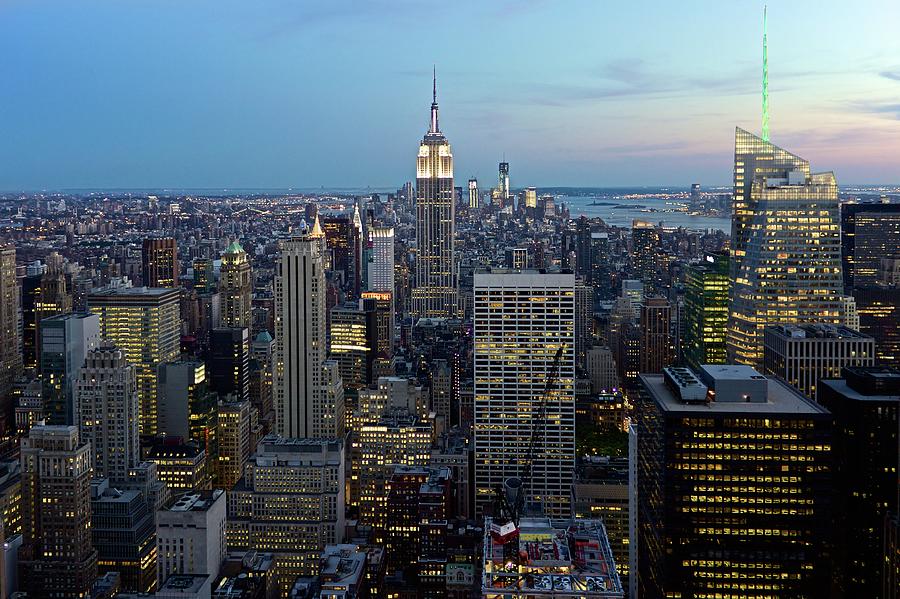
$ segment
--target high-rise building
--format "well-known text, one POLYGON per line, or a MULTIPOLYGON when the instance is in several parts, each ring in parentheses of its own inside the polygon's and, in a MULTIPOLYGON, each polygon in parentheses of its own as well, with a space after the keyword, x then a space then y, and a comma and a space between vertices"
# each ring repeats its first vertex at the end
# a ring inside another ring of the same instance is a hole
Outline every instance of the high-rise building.
POLYGON ((839 515, 831 524, 835 527, 834 564, 832 571, 834 587, 839 595, 856 594, 867 597, 879 597, 882 584, 882 569, 889 566, 884 554, 885 543, 884 534, 886 515, 897 512, 898 502, 898 410, 900 406, 900 371, 881 367, 851 367, 843 369, 840 379, 819 380, 818 402, 834 416, 834 440, 833 444, 835 504, 832 512, 839 515))
POLYGON ((473 177, 468 180, 468 206, 471 210, 479 207, 479 193, 477 179, 473 177))
POLYGON ((273 397, 275 341, 267 331, 261 331, 256 337, 251 345, 250 380, 250 401, 254 408, 258 411, 260 420, 271 425, 274 421, 274 410, 273 397))
POLYGON ((217 395, 209 389, 208 371, 204 363, 197 361, 167 362, 159 366, 158 395, 159 412, 157 430, 159 434, 193 441, 205 450, 210 467, 217 457, 216 430, 217 395))
POLYGON ((14 378, 22 370, 22 355, 20 351, 19 326, 19 311, 20 301, 19 290, 16 278, 16 254, 15 247, 11 245, 0 247, 0 396, 5 396, 10 389, 14 378))
POLYGON ((226 491, 218 490, 187 493, 178 497, 157 513, 158 582, 161 586, 172 574, 201 574, 216 578, 226 555, 226 491))
POLYGON ((255 448, 251 448, 251 406, 248 400, 238 400, 237 401, 221 402, 218 407, 217 420, 218 462, 218 474, 216 483, 218 487, 230 490, 243 475, 244 466, 255 448))
POLYGON ((453 157, 449 143, 439 128, 435 81, 429 129, 419 147, 416 166, 417 173, 415 286, 412 291, 411 313, 414 318, 454 317, 457 311, 456 266, 454 260, 455 226, 455 204, 453 200, 453 157))
POLYGON ((359 240, 356 227, 351 216, 346 214, 328 216, 321 220, 321 225, 325 241, 325 246, 322 252, 326 267, 339 275, 341 289, 356 298, 354 291, 358 266, 357 262, 360 251, 358 244, 359 240))
POLYGON ((137 489, 119 489, 106 478, 94 478, 91 483, 92 540, 97 552, 98 572, 119 572, 121 591, 148 594, 157 587, 157 549, 155 515, 143 494, 137 489))
POLYGON ((102 343, 99 347, 93 349, 88 352, 74 384, 74 395, 79 421, 80 436, 83 441, 90 444, 93 454, 92 464, 95 477, 109 479, 114 486, 128 480, 130 470, 140 462, 139 443, 139 400, 135 367, 127 362, 124 351, 108 343, 102 343))
POLYGON ((372 380, 375 348, 372 344, 374 333, 369 331, 367 313, 355 304, 332 308, 329 341, 329 354, 338 364, 345 388, 357 390, 368 385, 372 380))
POLYGON ((701 185, 698 183, 694 183, 691 185, 690 198, 690 208, 693 210, 698 210, 701 206, 701 185))
POLYGON ((322 378, 322 369, 326 354, 326 288, 324 262, 325 236, 315 224, 311 231, 302 231, 301 235, 281 242, 275 277, 276 341, 274 399, 276 415, 276 431, 285 438, 330 438, 335 436, 337 421, 334 405, 327 405, 322 378))
POLYGON ((221 328, 210 331, 210 345, 207 357, 207 363, 210 388, 222 397, 230 395, 238 399, 249 399, 249 367, 250 353, 249 332, 248 328, 221 328))
POLYGON ((252 282, 250 261, 246 253, 238 242, 234 241, 228 247, 222 257, 219 280, 219 296, 222 327, 228 328, 249 328, 251 324, 251 316, 252 282))
POLYGON ((194 286, 194 290, 198 293, 208 293, 213 290, 215 285, 214 270, 214 263, 212 259, 208 258, 196 258, 192 264, 194 286))
POLYGON ((810 174, 809 162, 737 127, 735 143, 734 189, 730 271, 732 298, 728 337, 729 360, 761 367, 763 355, 763 329, 768 324, 819 323, 843 324, 840 233, 838 211, 838 187, 833 173, 810 174))
POLYGON ((498 174, 498 185, 497 192, 501 206, 505 206, 510 197, 511 187, 510 189, 509 163, 504 161, 499 163, 498 174))
POLYGON ((581 280, 577 278, 575 288, 575 342, 576 360, 578 365, 584 366, 588 351, 592 345, 593 340, 594 310, 594 293, 592 288, 581 280))
POLYGON ((475 486, 476 508, 482 510, 494 502, 496 489, 509 478, 522 476, 528 459, 532 459, 530 480, 525 482, 526 503, 541 505, 548 516, 569 516, 574 461, 575 275, 554 273, 493 271, 476 273, 474 279, 475 486), (548 396, 543 396, 548 380, 553 383, 548 396), (527 456, 534 435, 534 455, 527 456), (555 358, 561 348, 562 352, 558 363, 555 358))
POLYGON ((526 209, 530 208, 535 209, 537 208, 537 192, 535 187, 527 187, 524 191, 524 205, 526 209))
POLYGON ((48 424, 78 426, 80 421, 73 392, 76 383, 78 370, 83 366, 86 354, 99 344, 99 319, 96 314, 70 313, 44 319, 40 324, 40 332, 41 338, 39 359, 44 413, 48 424))
POLYGON ((681 351, 684 364, 696 370, 701 364, 721 364, 727 361, 727 335, 729 288, 729 259, 726 253, 708 254, 698 263, 689 265, 685 277, 684 307, 681 317, 683 324, 681 351))
POLYGON ((632 265, 635 276, 641 280, 646 287, 652 288, 656 287, 657 269, 656 255, 660 248, 660 239, 659 232, 653 223, 634 219, 632 226, 632 265))
POLYGON ((320 553, 325 546, 340 542, 344 535, 345 489, 345 469, 344 448, 341 440, 286 439, 271 435, 264 438, 245 467, 243 477, 229 493, 227 527, 227 543, 230 550, 252 550, 272 554, 277 587, 282 595, 287 593, 297 576, 312 576, 317 573, 320 553))
POLYGON ((210 485, 209 470, 206 451, 198 444, 192 441, 185 442, 182 437, 163 437, 154 439, 151 445, 144 450, 144 458, 155 465, 158 480, 165 484, 172 495, 176 496, 192 491, 208 489, 210 485))
POLYGON ((393 295, 387 292, 363 292, 360 304, 367 317, 369 324, 374 322, 374 326, 370 326, 370 338, 374 334, 374 346, 377 359, 389 358, 393 355, 394 325, 393 295))
POLYGON ((170 288, 179 287, 180 266, 176 241, 172 238, 149 238, 143 240, 142 251, 143 286, 155 288, 159 287, 170 288))
POLYGON ((100 337, 111 342, 124 351, 126 360, 135 367, 140 401, 140 433, 150 435, 155 434, 157 425, 157 369, 159 364, 178 359, 180 348, 180 319, 179 306, 180 290, 160 288, 138 288, 122 287, 101 290, 88 295, 88 309, 100 317, 100 337))
POLYGON ((900 286, 875 285, 854 288, 854 297, 859 317, 859 331, 875 339, 876 347, 875 351, 876 363, 884 365, 900 366, 900 286))
POLYGON ((591 382, 591 387, 592 393, 600 393, 604 391, 610 391, 619 387, 615 358, 611 348, 604 346, 590 348, 587 352, 586 363, 586 370, 591 382))
POLYGON ((696 373, 684 368, 666 368, 662 374, 641 375, 642 388, 636 407, 637 538, 639 597, 756 596, 828 596, 829 570, 827 546, 832 525, 831 414, 777 379, 768 379, 746 365, 705 365, 696 373))
POLYGON ((377 226, 370 229, 369 235, 372 248, 371 253, 371 261, 368 268, 368 291, 393 293, 395 272, 394 265, 394 227, 377 226))
POLYGON ((68 281, 64 271, 64 259, 57 252, 52 252, 46 259, 33 307, 34 311, 33 317, 35 324, 35 349, 39 367, 40 344, 41 339, 40 330, 42 321, 52 316, 70 313, 73 307, 73 300, 68 281))
POLYGON ((778 377, 811 400, 817 400, 818 384, 820 380, 840 377, 843 367, 860 366, 870 366, 874 364, 875 343, 873 338, 843 326, 815 324, 799 324, 795 325, 771 325, 766 327, 764 333, 764 373, 778 377))
MULTIPOLYGON (((36 309, 42 292, 41 287, 42 273, 41 266, 38 262, 37 268, 33 265, 29 265, 26 270, 26 275, 20 279, 21 289, 21 294, 16 303, 17 309, 21 307, 22 321, 22 346, 23 350, 22 359, 25 368, 37 368, 38 363, 37 348, 39 344, 37 337, 38 326, 36 309)), ((9 248, 1 248, 0 253, 0 258, 3 262, 12 264, 12 272, 15 273, 15 249, 9 254, 9 248)))
POLYGON ((604 232, 592 232, 590 235, 590 272, 589 279, 595 295, 602 297, 608 297, 613 288, 611 284, 610 267, 609 233, 604 232))
POLYGON ((79 440, 78 429, 74 426, 35 426, 21 442, 23 519, 23 545, 19 554, 22 576, 19 587, 38 597, 80 598, 88 597, 97 572, 97 553, 92 543, 90 480, 92 475, 90 445, 79 440))
POLYGON ((670 327, 671 329, 671 306, 666 298, 659 296, 647 296, 640 308, 641 354, 640 373, 660 373, 664 367, 670 366, 672 360, 670 327))
POLYGON ((847 202, 840 205, 843 270, 844 287, 848 292, 858 287, 872 286, 879 281, 880 259, 900 256, 900 248, 895 240, 900 238, 900 203, 863 203, 847 202))

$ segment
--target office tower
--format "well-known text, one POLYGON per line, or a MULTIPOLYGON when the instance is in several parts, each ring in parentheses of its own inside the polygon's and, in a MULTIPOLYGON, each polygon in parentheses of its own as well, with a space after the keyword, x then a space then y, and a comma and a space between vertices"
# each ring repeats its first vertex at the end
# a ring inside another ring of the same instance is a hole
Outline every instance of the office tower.
POLYGON ((553 218, 556 214, 555 199, 553 195, 548 194, 541 196, 539 203, 539 210, 543 218, 548 219, 553 218), (541 206, 543 210, 540 210, 541 206))
POLYGON ((875 285, 875 286, 858 287, 853 291, 859 318, 859 331, 875 339, 876 347, 875 351, 876 363, 884 365, 900 366, 900 286, 875 285))
POLYGON ((605 391, 611 391, 619 387, 615 359, 612 351, 609 347, 603 346, 601 347, 593 347, 587 351, 586 360, 586 370, 591 381, 591 387, 592 393, 599 393, 605 391))
POLYGON ((183 362, 168 362, 159 366, 158 393, 159 413, 157 427, 158 434, 194 441, 204 449, 211 466, 217 455, 216 436, 216 419, 217 395, 209 389, 208 370, 203 362, 193 361, 183 362))
POLYGON ((97 553, 92 544, 90 491, 91 469, 91 452, 89 444, 80 441, 77 426, 35 426, 21 442, 23 521, 23 545, 19 555, 22 577, 19 587, 38 597, 82 598, 87 596, 97 574, 97 553))
POLYGON ((699 183, 694 183, 691 185, 690 196, 690 206, 691 210, 698 210, 701 206, 701 192, 700 194, 701 187, 699 183))
POLYGON ((87 353, 73 385, 81 440, 90 444, 92 451, 92 463, 95 478, 108 478, 114 486, 129 480, 129 472, 140 462, 139 441, 139 401, 135 367, 127 362, 124 351, 108 343, 102 343, 87 353))
POLYGON ((434 413, 436 418, 442 418, 444 426, 449 427, 450 423, 451 403, 451 397, 453 393, 453 385, 452 387, 453 376, 451 367, 446 359, 435 359, 432 364, 430 371, 431 389, 431 399, 430 408, 434 413))
POLYGON ((684 368, 666 368, 662 374, 640 375, 642 387, 637 406, 637 500, 639 596, 644 597, 752 596, 756 595, 826 597, 829 575, 827 548, 832 525, 831 414, 780 381, 764 377, 745 365, 705 365, 696 373, 684 368))
POLYGON ((507 248, 505 251, 505 267, 511 269, 520 270, 528 268, 529 264, 528 248, 507 248))
POLYGON ((254 408, 258 411, 260 420, 270 424, 274 422, 273 388, 274 374, 274 340, 268 331, 262 331, 256 337, 251 345, 250 378, 250 401, 254 408))
POLYGON ((526 209, 530 208, 535 209, 537 208, 537 193, 535 187, 529 187, 524 190, 524 204, 526 209))
POLYGON ((406 582, 415 582, 422 596, 444 596, 446 589, 445 571, 447 559, 447 523, 455 517, 454 508, 455 488, 450 469, 445 467, 419 467, 399 466, 394 468, 386 487, 388 498, 387 505, 385 545, 390 569, 394 571, 406 571, 406 582))
POLYGON ((48 424, 79 426, 80 419, 78 414, 73 392, 77 379, 78 371, 84 364, 85 356, 99 343, 99 317, 95 314, 65 314, 44 319, 40 324, 40 374, 42 381, 42 394, 45 414, 48 424))
POLYGON ((644 300, 645 290, 645 286, 643 282, 639 280, 629 279, 623 279, 621 285, 621 297, 628 299, 633 309, 637 311, 644 300))
POLYGON ((343 439, 346 431, 346 424, 347 418, 344 387, 338 363, 334 360, 330 359, 323 362, 322 373, 322 377, 323 393, 325 404, 331 407, 334 415, 334 422, 333 426, 334 434, 334 438, 343 439))
POLYGON ((835 528, 834 565, 833 573, 834 587, 839 595, 857 594, 868 597, 880 596, 883 568, 888 566, 884 556, 885 517, 890 513, 897 513, 898 485, 896 471, 898 463, 898 409, 900 405, 900 370, 879 367, 848 367, 843 369, 840 378, 819 381, 818 400, 834 417, 834 439, 833 443, 835 503, 833 513, 841 515, 831 522, 835 528))
POLYGON ((632 322, 628 321, 621 325, 620 329, 616 336, 617 343, 615 354, 619 381, 625 393, 631 397, 631 392, 635 390, 642 365, 646 359, 643 353, 644 349, 645 339, 641 326, 632 322))
POLYGON ((475 314, 474 325, 475 447, 476 507, 482 511, 494 501, 496 489, 508 478, 522 476, 527 460, 531 458, 531 480, 525 482, 526 504, 539 504, 547 516, 564 517, 569 515, 574 462, 575 274, 494 271, 476 273, 474 279, 475 314), (535 450, 533 456, 527 456, 533 434, 535 450), (549 394, 543 394, 548 382, 552 383, 549 394), (555 358, 559 348, 563 351, 558 362, 555 358))
POLYGON ((180 266, 176 241, 172 238, 157 238, 155 239, 144 239, 142 246, 142 262, 143 286, 150 287, 175 288, 179 286, 180 266))
POLYGON ((378 378, 376 385, 372 388, 360 390, 356 407, 350 419, 353 430, 359 430, 362 424, 375 421, 381 418, 387 411, 400 409, 423 418, 427 417, 430 409, 426 390, 421 386, 416 385, 414 379, 392 376, 378 378))
POLYGON ((840 295, 842 291, 837 185, 833 173, 810 174, 809 162, 737 127, 735 143, 734 191, 731 247, 730 278, 732 282, 728 340, 728 360, 761 367, 763 355, 763 330, 766 324, 821 323, 843 324, 840 295))
POLYGON ((353 283, 356 256, 358 252, 356 230, 351 216, 346 214, 327 216, 321 220, 321 227, 325 237, 325 249, 323 253, 323 259, 326 263, 326 267, 338 274, 341 287, 345 292, 350 291, 353 283))
POLYGON ((210 479, 207 453, 200 445, 193 441, 185 442, 182 437, 157 437, 152 440, 150 446, 143 450, 145 460, 154 464, 156 469, 157 479, 166 485, 171 495, 176 496, 192 491, 208 489, 211 483, 210 479))
POLYGON ((55 252, 51 252, 47 257, 40 283, 39 293, 34 304, 34 317, 36 325, 36 350, 39 356, 40 348, 40 332, 41 322, 45 319, 58 314, 67 314, 73 310, 73 300, 67 279, 64 270, 64 258, 55 252))
POLYGON ((640 373, 660 373, 664 367, 669 366, 672 360, 671 349, 671 306, 666 298, 659 296, 647 296, 640 308, 641 352, 640 373))
POLYGON ((274 398, 277 432, 286 438, 329 438, 335 436, 337 422, 335 408, 326 403, 322 382, 322 368, 326 353, 326 288, 323 256, 325 236, 315 226, 311 232, 281 242, 275 277, 276 342, 274 398))
POLYGON ((843 326, 815 324, 799 324, 795 325, 768 325, 764 331, 764 374, 778 377, 808 398, 815 401, 817 397, 818 382, 823 379, 839 378, 844 367, 859 366, 870 366, 874 364, 875 343, 873 338, 843 326))
POLYGON ((284 595, 298 576, 314 576, 317 572, 320 553, 325 546, 340 542, 344 535, 345 489, 345 464, 343 443, 338 440, 286 439, 271 435, 264 438, 245 467, 244 476, 229 493, 227 527, 228 550, 250 550, 272 554, 279 593, 284 595))
POLYGON ((688 266, 685 276, 684 308, 681 317, 683 323, 683 334, 681 347, 683 363, 696 370, 701 364, 721 364, 726 362, 727 350, 726 342, 727 335, 729 289, 729 259, 727 254, 706 254, 701 262, 688 266))
POLYGON ((849 202, 840 205, 841 223, 842 257, 844 287, 848 292, 858 287, 872 286, 879 281, 880 259, 900 256, 900 249, 895 241, 900 237, 900 203, 857 203, 849 202))
POLYGON ((370 240, 372 247, 371 253, 372 259, 368 269, 368 291, 394 293, 394 227, 377 226, 370 229, 370 240))
POLYGON ((376 545, 383 542, 386 524, 387 496, 386 483, 396 465, 423 466, 428 464, 432 442, 434 436, 433 421, 401 408, 388 410, 378 419, 361 424, 353 447, 351 497, 353 504, 358 506, 360 523, 373 527, 376 545))
POLYGON ((234 241, 228 247, 222 257, 219 281, 219 296, 222 326, 228 328, 249 328, 251 324, 251 312, 252 282, 250 261, 246 253, 238 242, 234 241))
POLYGON ((610 262, 609 237, 608 233, 602 232, 592 232, 590 235, 590 281, 596 295, 603 297, 609 296, 612 289, 612 283, 610 275, 610 262))
POLYGON ((177 359, 179 352, 179 333, 180 325, 179 306, 180 290, 159 288, 125 288, 102 289, 88 296, 88 309, 100 317, 100 337, 109 341, 124 351, 126 360, 136 368, 140 403, 140 433, 149 435, 156 434, 157 418, 157 369, 159 364, 177 359))
POLYGON ((157 513, 158 582, 161 586, 172 574, 201 574, 216 578, 226 554, 226 494, 223 489, 183 494, 157 513))
POLYGON ((151 510, 146 497, 140 491, 133 489, 119 489, 106 478, 94 478, 91 483, 91 517, 93 546, 97 551, 98 572, 118 572, 120 576, 120 587, 123 592, 146 593, 151 592, 156 588, 157 576, 157 549, 155 515, 151 510))
POLYGON ((200 293, 209 293, 215 287, 214 262, 209 258, 195 258, 192 264, 193 276, 193 282, 194 290, 200 293))
POLYGON ((584 283, 580 279, 576 279, 575 292, 575 346, 576 362, 580 367, 585 364, 587 353, 593 342, 594 308, 594 296, 593 289, 584 283))
POLYGON ((372 380, 373 367, 375 355, 374 339, 375 331, 369 331, 369 320, 366 311, 359 309, 355 304, 332 308, 330 333, 329 354, 339 365, 340 375, 343 380, 345 388, 356 390, 368 385, 372 380))
POLYGON ((249 399, 249 365, 250 353, 249 330, 245 328, 222 328, 212 330, 210 334, 210 344, 207 360, 210 388, 222 397, 229 395, 242 400, 249 399))
POLYGON ((575 274, 582 278, 587 283, 591 283, 591 279, 593 270, 592 265, 591 236, 592 233, 590 223, 585 216, 581 216, 576 222, 575 241, 575 252, 576 256, 575 269, 575 274))
POLYGON ((581 457, 577 463, 573 496, 573 514, 575 518, 588 519, 602 519, 615 562, 616 568, 623 587, 628 586, 630 549, 629 538, 629 520, 628 459, 605 456, 581 457))
MULTIPOLYGON (((38 359, 37 352, 38 341, 37 336, 37 316, 36 311, 41 292, 42 269, 39 262, 36 269, 34 265, 29 265, 26 270, 26 275, 20 279, 21 294, 16 305, 20 307, 22 316, 22 322, 21 341, 23 350, 22 359, 25 368, 37 368, 38 359)), ((0 248, 0 261, 10 261, 10 254, 3 254, 8 250, 0 248)), ((15 271, 15 261, 13 253, 12 258, 12 266, 15 271)))
POLYGON ((468 207, 471 209, 475 209, 479 207, 479 193, 477 179, 473 177, 468 180, 468 207))
POLYGON ((393 354, 394 328, 394 319, 393 298, 391 293, 370 291, 362 293, 361 302, 362 310, 366 313, 370 323, 374 322, 374 326, 370 326, 371 332, 374 336, 374 345, 377 358, 390 358, 393 354))
POLYGON ((497 191, 501 207, 505 206, 510 197, 510 190, 509 163, 500 161, 498 171, 499 175, 498 180, 498 186, 497 191))
POLYGON ((632 226, 632 265, 634 274, 648 287, 653 288, 657 286, 657 262, 656 257, 660 247, 660 237, 656 226, 652 223, 634 219, 632 226))
POLYGON ((22 354, 20 354, 19 326, 18 322, 20 301, 19 290, 16 278, 16 254, 15 247, 11 245, 0 248, 0 396, 5 396, 10 389, 14 378, 22 370, 22 354))
POLYGON ((435 81, 429 129, 419 147, 417 159, 416 241, 415 284, 412 293, 411 315, 415 318, 440 318, 455 317, 457 309, 455 265, 454 258, 455 228, 455 208, 453 200, 453 158, 449 143, 439 128, 435 81))
POLYGON ((229 491, 243 475, 243 469, 252 452, 251 445, 251 406, 249 401, 243 400, 220 402, 217 413, 218 473, 216 485, 229 491))

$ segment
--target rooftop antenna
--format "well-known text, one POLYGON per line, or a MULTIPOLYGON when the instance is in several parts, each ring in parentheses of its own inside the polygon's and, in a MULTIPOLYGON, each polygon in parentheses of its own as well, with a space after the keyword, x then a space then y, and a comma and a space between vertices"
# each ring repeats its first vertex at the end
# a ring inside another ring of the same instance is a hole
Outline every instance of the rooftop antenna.
POLYGON ((764 6, 763 48, 763 73, 762 96, 762 139, 767 142, 769 141, 769 113, 768 90, 768 77, 767 54, 767 6, 764 6))
POLYGON ((436 98, 436 65, 433 65, 433 101, 431 107, 430 133, 439 133, 438 118, 438 106, 436 98))

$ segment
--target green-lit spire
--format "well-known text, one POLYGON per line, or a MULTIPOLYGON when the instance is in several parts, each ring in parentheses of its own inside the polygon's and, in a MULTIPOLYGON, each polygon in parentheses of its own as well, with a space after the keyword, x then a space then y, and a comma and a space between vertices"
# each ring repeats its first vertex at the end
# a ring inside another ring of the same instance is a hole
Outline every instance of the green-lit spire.
POLYGON ((763 49, 763 76, 762 99, 762 139, 767 142, 769 141, 769 116, 768 93, 768 78, 767 55, 767 7, 764 6, 763 49))

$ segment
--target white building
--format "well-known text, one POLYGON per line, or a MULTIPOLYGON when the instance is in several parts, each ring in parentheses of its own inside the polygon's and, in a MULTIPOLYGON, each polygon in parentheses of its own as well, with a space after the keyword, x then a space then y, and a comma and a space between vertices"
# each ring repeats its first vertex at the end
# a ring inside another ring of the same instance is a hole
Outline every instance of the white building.
POLYGON ((225 491, 220 489, 185 494, 167 507, 157 512, 158 581, 161 586, 172 574, 209 575, 214 579, 218 574, 226 553, 225 529, 226 517, 226 502, 225 491))
POLYGON ((93 465, 95 478, 109 478, 115 484, 129 480, 129 470, 140 462, 139 443, 139 400, 135 367, 127 362, 123 351, 111 344, 105 343, 88 352, 75 384, 74 395, 80 419, 79 426, 81 439, 90 443, 93 451, 93 465))
POLYGON ((274 404, 276 416, 276 431, 285 438, 328 438, 336 436, 337 422, 334 405, 329 404, 323 383, 323 366, 327 350, 326 327, 326 288, 324 260, 325 237, 319 226, 318 217, 311 231, 304 230, 301 235, 281 242, 275 277, 275 361, 274 404))
POLYGON ((394 293, 394 227, 375 226, 369 232, 370 240, 372 244, 371 259, 368 270, 368 290, 394 293))
POLYGON ((494 500, 496 488, 508 478, 522 476, 532 434, 538 435, 530 480, 525 482, 526 504, 540 504, 549 517, 569 517, 575 457, 574 406, 574 382, 575 274, 529 272, 495 271, 474 274, 474 328, 475 348, 474 393, 476 509, 482 510, 494 500), (556 380, 546 401, 546 418, 542 424, 537 422, 548 376, 556 380), (557 372, 553 373, 554 357, 563 348, 557 372))

